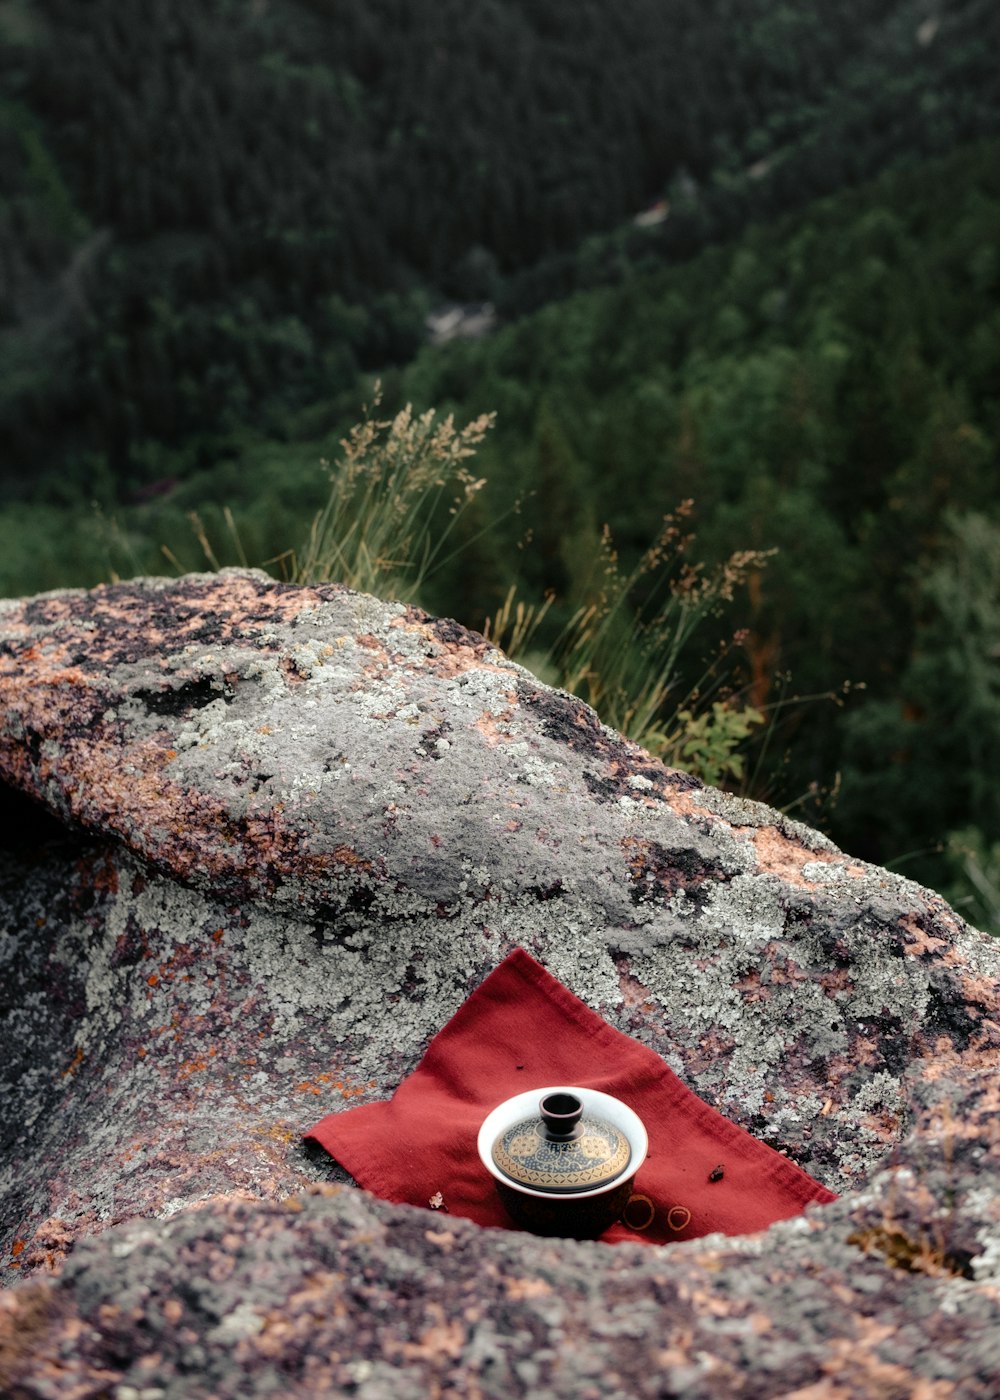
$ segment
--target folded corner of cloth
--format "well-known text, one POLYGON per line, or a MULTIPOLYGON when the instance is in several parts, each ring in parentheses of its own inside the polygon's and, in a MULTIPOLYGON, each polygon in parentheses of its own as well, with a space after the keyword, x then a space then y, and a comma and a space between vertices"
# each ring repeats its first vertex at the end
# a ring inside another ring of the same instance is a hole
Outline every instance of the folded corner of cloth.
POLYGON ((557 1083, 595 1089, 619 1098, 638 1114, 647 1129, 650 1152, 636 1175, 633 1195, 622 1219, 601 1237, 605 1241, 640 1240, 659 1244, 719 1232, 731 1235, 751 1233, 803 1211, 811 1203, 829 1203, 837 1197, 784 1156, 752 1136, 696 1096, 652 1050, 610 1026, 524 950, 518 947, 488 976, 432 1040, 421 1062, 389 1099, 329 1114, 305 1134, 334 1157, 362 1187, 393 1203, 437 1208, 487 1226, 515 1228, 478 1156, 477 1135, 485 1116, 503 1100, 524 1091, 557 1083))

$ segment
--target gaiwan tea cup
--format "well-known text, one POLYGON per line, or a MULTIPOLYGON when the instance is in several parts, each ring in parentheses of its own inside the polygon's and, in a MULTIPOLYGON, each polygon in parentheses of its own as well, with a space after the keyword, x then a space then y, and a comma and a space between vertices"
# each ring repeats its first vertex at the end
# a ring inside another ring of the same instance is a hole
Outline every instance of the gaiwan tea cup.
POLYGON ((537 1234, 583 1239, 595 1239, 620 1218, 631 1196, 634 1178, 648 1152, 648 1138, 641 1119, 622 1101, 598 1091, 580 1087, 554 1086, 521 1093, 501 1103, 484 1119, 478 1135, 478 1152, 484 1167, 494 1178, 497 1192, 514 1223, 537 1234))

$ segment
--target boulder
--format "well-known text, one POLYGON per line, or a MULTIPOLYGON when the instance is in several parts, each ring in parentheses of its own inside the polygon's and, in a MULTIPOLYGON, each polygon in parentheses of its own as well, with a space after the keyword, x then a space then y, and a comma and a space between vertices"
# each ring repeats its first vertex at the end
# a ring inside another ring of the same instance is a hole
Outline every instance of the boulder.
POLYGON ((537 1395, 974 1396, 1000 1387, 1000 944, 969 928, 932 892, 846 856, 815 831, 668 769, 461 626, 341 588, 282 585, 255 571, 227 571, 0 602, 0 772, 5 839, 0 863, 1 1255, 11 1287, 0 1295, 0 1391, 16 1396, 212 1397, 341 1393, 365 1397, 537 1395), (390 1094, 468 993, 519 944, 613 1024, 654 1048, 702 1098, 807 1169, 842 1198, 753 1237, 712 1237, 662 1248, 549 1241, 375 1200, 300 1136, 323 1113, 390 1094))

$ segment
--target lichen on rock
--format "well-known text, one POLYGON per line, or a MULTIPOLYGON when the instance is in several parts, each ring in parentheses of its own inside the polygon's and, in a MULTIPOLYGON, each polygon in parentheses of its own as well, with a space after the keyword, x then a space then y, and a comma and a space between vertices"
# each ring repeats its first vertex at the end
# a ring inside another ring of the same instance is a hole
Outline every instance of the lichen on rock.
POLYGON ((0 979, 5 989, 0 1254, 16 1287, 0 1297, 0 1388, 38 1377, 37 1394, 86 1393, 86 1385, 204 1394, 311 1393, 478 1393, 778 1395, 825 1385, 833 1395, 981 1394, 1000 1373, 1000 1089, 1000 950, 925 889, 845 856, 817 832, 670 770, 458 625, 337 587, 284 586, 250 570, 52 594, 0 604, 0 768, 10 836, 0 864, 0 979), (302 1129, 335 1107, 389 1095, 474 986, 516 945, 522 945, 613 1024, 656 1049, 698 1094, 844 1196, 761 1235, 653 1250, 537 1240, 374 1201, 300 1145, 302 1129), (31 1356, 9 1339, 31 1332, 31 1356))

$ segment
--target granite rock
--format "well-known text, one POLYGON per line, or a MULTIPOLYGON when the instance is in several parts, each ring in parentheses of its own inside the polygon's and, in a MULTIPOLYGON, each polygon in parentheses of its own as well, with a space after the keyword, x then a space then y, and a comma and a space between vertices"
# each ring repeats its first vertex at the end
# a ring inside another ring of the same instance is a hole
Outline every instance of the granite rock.
POLYGON ((469 1395, 981 1395, 1000 1386, 1000 944, 970 929, 933 893, 844 855, 816 832, 668 769, 457 624, 338 588, 285 586, 249 570, 0 602, 0 773, 6 848, 0 856, 1 1258, 12 1287, 0 1295, 0 1392, 26 1396, 469 1395), (388 1096, 469 991, 518 943, 619 1028, 650 1045, 708 1102, 797 1161, 842 1198, 754 1237, 706 1239, 659 1249, 552 1242, 374 1201, 301 1141, 302 1130, 336 1106, 388 1096))

